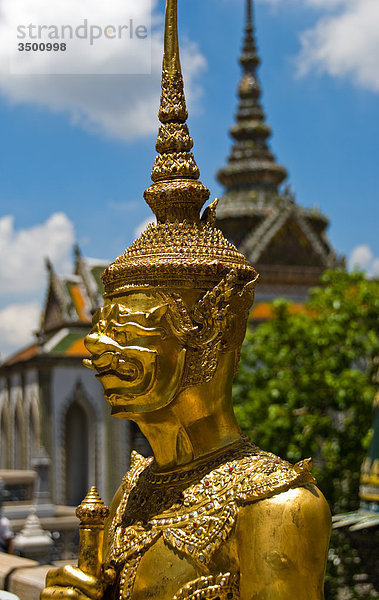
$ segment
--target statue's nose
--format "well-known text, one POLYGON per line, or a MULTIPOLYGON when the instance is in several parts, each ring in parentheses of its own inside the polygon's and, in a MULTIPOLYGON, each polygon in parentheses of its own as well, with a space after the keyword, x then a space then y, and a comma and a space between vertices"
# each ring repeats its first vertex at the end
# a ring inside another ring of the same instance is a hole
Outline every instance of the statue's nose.
POLYGON ((85 337, 84 342, 85 346, 87 349, 91 354, 95 354, 99 353, 98 350, 98 344, 99 338, 98 334, 94 334, 90 333, 85 337))
POLYGON ((97 356, 107 351, 119 350, 119 345, 113 340, 107 336, 96 333, 89 333, 85 338, 84 343, 87 349, 92 355, 97 356))

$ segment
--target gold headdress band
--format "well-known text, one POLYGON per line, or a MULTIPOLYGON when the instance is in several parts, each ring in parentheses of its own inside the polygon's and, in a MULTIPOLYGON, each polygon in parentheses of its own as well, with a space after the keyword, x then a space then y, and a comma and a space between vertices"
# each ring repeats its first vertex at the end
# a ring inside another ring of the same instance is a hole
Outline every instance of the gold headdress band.
POLYGON ((204 212, 200 219, 200 211, 209 196, 209 191, 199 180, 199 171, 191 150, 193 143, 186 124, 187 114, 179 55, 177 20, 177 0, 167 0, 166 7, 163 67, 162 72, 162 90, 159 114, 160 125, 156 146, 157 154, 151 176, 153 183, 144 193, 144 198, 156 216, 158 225, 149 225, 141 235, 103 274, 105 296, 113 296, 137 289, 156 288, 197 290, 210 290, 233 272, 233 287, 240 291, 246 285, 256 280, 257 275, 254 269, 214 225, 216 200, 204 212))

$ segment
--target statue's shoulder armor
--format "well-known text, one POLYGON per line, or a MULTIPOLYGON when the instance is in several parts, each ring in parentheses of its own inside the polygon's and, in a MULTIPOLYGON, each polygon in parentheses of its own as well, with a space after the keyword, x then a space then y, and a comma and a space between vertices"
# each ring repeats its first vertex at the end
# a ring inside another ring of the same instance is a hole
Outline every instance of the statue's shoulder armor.
POLYGON ((129 494, 130 492, 137 483, 140 475, 151 463, 154 457, 147 458, 137 452, 134 449, 131 453, 129 470, 127 472, 124 476, 122 482, 122 487, 124 491, 124 496, 129 494))
POLYGON ((222 469, 224 479, 229 471, 233 476, 227 485, 233 489, 233 496, 238 505, 266 498, 292 488, 316 482, 311 473, 312 463, 311 459, 306 459, 293 465, 272 453, 263 451, 255 445, 250 443, 250 449, 246 447, 246 454, 228 464, 227 473, 222 469))
POLYGON ((240 504, 265 498, 290 488, 316 482, 311 473, 312 459, 306 459, 293 465, 272 453, 264 451, 244 437, 244 443, 237 449, 228 452, 188 473, 198 475, 195 482, 186 486, 180 485, 182 478, 181 474, 175 477, 169 476, 153 477, 142 483, 139 476, 151 465, 153 457, 146 458, 132 450, 130 468, 123 479, 122 486, 124 493, 124 499, 128 498, 133 488, 138 484, 146 485, 150 481, 158 487, 165 487, 171 491, 176 485, 182 489, 180 496, 184 508, 210 500, 216 497, 222 503, 234 501, 240 504))
POLYGON ((179 518, 177 504, 154 519, 154 527, 162 526, 164 540, 174 548, 191 556, 195 561, 203 565, 208 563, 216 551, 232 532, 241 506, 245 504, 269 497, 292 488, 316 482, 310 472, 311 466, 310 459, 298 463, 294 466, 271 453, 265 452, 246 439, 242 447, 227 460, 205 473, 201 479, 183 491, 181 499, 182 504, 179 518))
POLYGON ((143 552, 161 535, 166 544, 175 550, 190 556, 197 563, 203 566, 209 562, 215 552, 229 536, 235 524, 241 506, 314 481, 310 471, 311 466, 309 459, 293 465, 268 452, 263 451, 244 437, 239 445, 198 466, 191 470, 165 475, 153 474, 150 467, 152 461, 133 452, 130 469, 123 480, 124 495, 115 516, 113 528, 113 558, 117 561, 136 552, 143 552), (147 498, 155 510, 144 517, 144 507, 147 498), (125 521, 125 515, 134 515, 134 520, 125 521))

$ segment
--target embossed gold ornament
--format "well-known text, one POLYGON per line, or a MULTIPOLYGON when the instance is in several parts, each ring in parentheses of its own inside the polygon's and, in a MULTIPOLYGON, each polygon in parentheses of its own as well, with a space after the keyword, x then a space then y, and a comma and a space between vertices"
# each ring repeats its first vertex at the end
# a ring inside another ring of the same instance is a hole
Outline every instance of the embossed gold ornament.
MULTIPOLYGON (((104 273, 105 303, 94 316, 92 333, 85 339, 92 356, 85 364, 95 370, 115 417, 134 419, 150 442, 155 457, 147 459, 133 452, 130 468, 112 502, 104 539, 101 573, 90 577, 80 569, 63 567, 48 574, 48 586, 41 599, 60 598, 119 600, 253 600, 323 600, 322 586, 330 528, 330 511, 310 472, 309 459, 294 466, 261 449, 241 435, 232 407, 232 385, 257 277, 254 269, 214 225, 217 200, 207 207, 200 217, 200 210, 210 193, 198 179, 199 172, 191 152, 193 143, 185 123, 187 116, 179 58, 177 26, 177 0, 167 0, 159 134, 151 186, 144 192, 145 199, 157 217, 157 225, 149 225, 141 235, 104 273)), ((84 551, 92 552, 90 543, 83 539, 84 551)))
POLYGON ((84 572, 95 577, 99 577, 101 573, 102 563, 102 559, 101 552, 103 543, 104 531, 104 523, 109 514, 109 509, 102 501, 95 486, 92 486, 89 492, 76 511, 76 515, 80 520, 79 534, 80 538, 79 548, 78 567, 84 572))

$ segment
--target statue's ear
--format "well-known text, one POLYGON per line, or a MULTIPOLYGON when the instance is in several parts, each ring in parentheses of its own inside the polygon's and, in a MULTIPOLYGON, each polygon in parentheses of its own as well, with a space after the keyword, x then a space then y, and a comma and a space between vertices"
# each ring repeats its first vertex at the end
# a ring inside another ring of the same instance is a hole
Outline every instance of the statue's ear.
POLYGON ((241 313, 247 314, 253 303, 254 299, 255 285, 257 280, 259 276, 257 273, 255 278, 244 286, 243 290, 238 295, 238 305, 239 303, 241 313))
POLYGON ((235 272, 231 270, 226 277, 219 282, 215 287, 207 292, 198 300, 193 309, 192 315, 192 319, 196 327, 193 331, 188 341, 191 346, 200 348, 209 347, 219 347, 223 337, 223 333, 227 325, 230 300, 234 292, 234 287, 237 276, 235 272))
POLYGON ((239 349, 242 344, 245 334, 249 312, 254 300, 254 290, 258 275, 254 279, 245 285, 241 292, 234 294, 231 298, 229 302, 228 320, 227 320, 225 332, 223 338, 223 347, 225 350, 230 349, 239 349))
POLYGON ((168 308, 168 303, 163 304, 153 308, 147 315, 147 322, 151 321, 158 322, 161 320, 166 313, 168 308))

